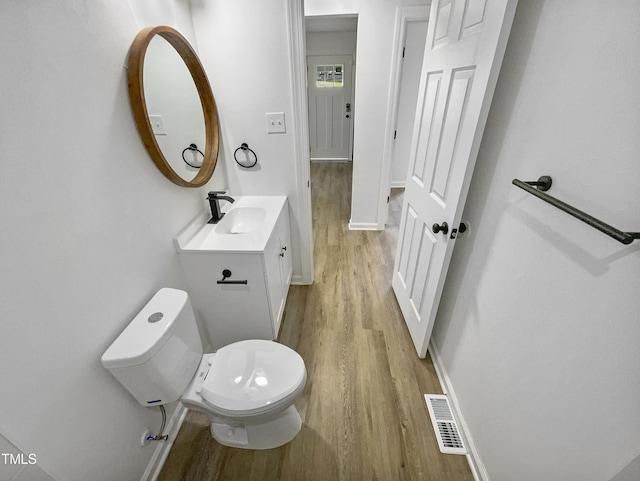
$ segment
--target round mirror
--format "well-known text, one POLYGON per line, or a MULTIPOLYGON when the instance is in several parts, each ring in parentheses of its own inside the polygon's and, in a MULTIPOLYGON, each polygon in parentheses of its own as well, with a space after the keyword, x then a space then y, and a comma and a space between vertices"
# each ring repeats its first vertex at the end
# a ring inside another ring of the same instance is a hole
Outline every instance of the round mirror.
POLYGON ((180 186, 197 187, 204 185, 211 178, 217 161, 219 134, 217 109, 211 88, 203 68, 196 54, 186 39, 172 27, 160 26, 141 30, 132 43, 128 61, 128 83, 130 100, 138 131, 149 154, 160 171, 170 180, 180 186))

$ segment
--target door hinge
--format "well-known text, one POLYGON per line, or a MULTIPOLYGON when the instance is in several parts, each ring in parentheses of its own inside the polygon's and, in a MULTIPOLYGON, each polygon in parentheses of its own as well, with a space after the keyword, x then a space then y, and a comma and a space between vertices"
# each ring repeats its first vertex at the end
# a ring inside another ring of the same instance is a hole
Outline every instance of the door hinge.
POLYGON ((403 59, 405 56, 405 47, 403 47, 402 56, 403 59))
POLYGON ((388 196, 387 199, 387 203, 391 202, 390 201, 390 196, 388 196))
POLYGON ((397 135, 397 131, 394 131, 394 134, 393 139, 395 140, 397 135))

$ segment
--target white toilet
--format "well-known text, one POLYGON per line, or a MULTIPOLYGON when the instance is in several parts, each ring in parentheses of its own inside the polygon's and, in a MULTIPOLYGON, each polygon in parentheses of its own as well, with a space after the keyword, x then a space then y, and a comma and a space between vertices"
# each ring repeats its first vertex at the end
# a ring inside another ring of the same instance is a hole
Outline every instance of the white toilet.
POLYGON ((306 382, 306 371, 303 359, 293 350, 276 342, 264 340, 250 340, 235 342, 220 349, 215 353, 203 353, 202 343, 188 295, 184 291, 168 288, 160 289, 102 356, 102 363, 143 406, 153 406, 170 403, 179 400, 188 407, 208 413, 211 423, 211 435, 223 445, 248 449, 268 449, 278 447, 292 440, 301 428, 301 418, 292 402, 302 393, 306 382))

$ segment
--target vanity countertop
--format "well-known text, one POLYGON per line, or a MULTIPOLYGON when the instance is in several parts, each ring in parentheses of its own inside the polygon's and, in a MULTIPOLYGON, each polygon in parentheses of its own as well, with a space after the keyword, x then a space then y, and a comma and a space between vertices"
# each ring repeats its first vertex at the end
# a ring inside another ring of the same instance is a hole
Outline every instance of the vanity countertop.
POLYGON ((204 212, 187 226, 183 231, 173 239, 178 252, 196 252, 258 253, 264 251, 282 209, 287 207, 287 196, 232 196, 236 201, 232 203, 220 201, 221 209, 225 215, 218 224, 206 224, 211 217, 210 212, 204 212))

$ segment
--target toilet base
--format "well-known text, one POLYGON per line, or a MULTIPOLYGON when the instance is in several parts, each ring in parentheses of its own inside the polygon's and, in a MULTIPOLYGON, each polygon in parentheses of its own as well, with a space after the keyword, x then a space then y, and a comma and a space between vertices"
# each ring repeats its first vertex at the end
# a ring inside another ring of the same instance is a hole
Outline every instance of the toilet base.
POLYGON ((220 444, 231 447, 256 450, 277 448, 291 441, 300 431, 302 424, 300 416, 294 405, 262 421, 241 423, 222 418, 215 415, 210 415, 212 437, 217 440, 220 444))

